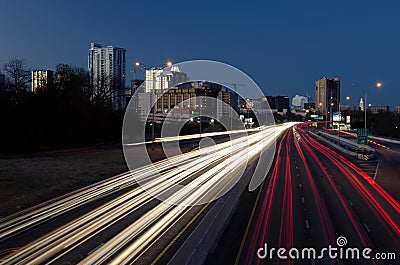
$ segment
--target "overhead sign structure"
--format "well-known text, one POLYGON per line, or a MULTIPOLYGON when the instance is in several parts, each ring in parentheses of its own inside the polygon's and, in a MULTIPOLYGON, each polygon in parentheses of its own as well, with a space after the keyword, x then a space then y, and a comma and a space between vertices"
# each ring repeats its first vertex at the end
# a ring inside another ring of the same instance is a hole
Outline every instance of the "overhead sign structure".
POLYGON ((357 143, 360 144, 364 144, 364 145, 368 144, 368 130, 365 128, 357 128, 357 143))

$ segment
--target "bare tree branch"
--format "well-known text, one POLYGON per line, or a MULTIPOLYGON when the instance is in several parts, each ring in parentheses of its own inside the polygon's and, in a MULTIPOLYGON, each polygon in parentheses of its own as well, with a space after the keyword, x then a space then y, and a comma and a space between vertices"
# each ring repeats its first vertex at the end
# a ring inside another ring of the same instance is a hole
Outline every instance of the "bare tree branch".
POLYGON ((7 82, 10 89, 11 90, 16 93, 26 92, 27 90, 27 84, 29 83, 30 79, 30 71, 27 67, 24 59, 20 59, 14 58, 7 63, 3 65, 3 70, 7 78, 7 82))

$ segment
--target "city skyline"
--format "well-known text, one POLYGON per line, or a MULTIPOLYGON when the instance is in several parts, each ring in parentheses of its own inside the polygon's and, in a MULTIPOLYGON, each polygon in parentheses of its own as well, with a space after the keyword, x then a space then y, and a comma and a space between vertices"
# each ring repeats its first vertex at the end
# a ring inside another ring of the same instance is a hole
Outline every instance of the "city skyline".
POLYGON ((0 264, 133 264, 137 265, 192 264, 218 265, 223 264, 399 264, 400 243, 400 88, 398 82, 400 37, 398 33, 400 2, 391 0, 285 1, 103 1, 0 0, 1 33, 0 74, 0 110, 2 129, 0 135, 0 264))
POLYGON ((134 61, 140 61, 149 66, 158 66, 170 60, 175 63, 196 59, 210 59, 230 64, 250 75, 268 95, 284 94, 292 97, 298 94, 314 94, 314 81, 323 77, 340 77, 342 82, 342 97, 350 96, 350 104, 357 105, 363 94, 360 86, 366 89, 378 81, 384 82, 381 90, 371 90, 369 103, 376 105, 388 105, 392 108, 398 104, 399 94, 396 79, 396 63, 399 58, 398 46, 400 38, 394 34, 398 20, 395 13, 398 3, 382 4, 364 0, 361 4, 354 2, 321 3, 317 2, 303 3, 292 2, 268 4, 223 3, 195 5, 178 1, 173 5, 141 3, 115 3, 107 10, 108 20, 102 19, 107 12, 101 9, 101 0, 96 6, 89 3, 53 3, 48 6, 44 0, 38 3, 1 1, 0 12, 4 20, 14 19, 17 23, 11 28, 3 28, 3 49, 8 52, 0 54, 0 60, 2 64, 15 57, 25 59, 30 68, 53 69, 57 63, 67 63, 87 69, 87 50, 91 41, 123 47, 127 50, 127 81, 134 78, 129 72, 134 66, 134 61), (198 19, 192 19, 193 14, 201 14, 198 19), (41 13, 47 14, 43 16, 33 15, 41 13), (38 26, 42 32, 37 33, 38 26))

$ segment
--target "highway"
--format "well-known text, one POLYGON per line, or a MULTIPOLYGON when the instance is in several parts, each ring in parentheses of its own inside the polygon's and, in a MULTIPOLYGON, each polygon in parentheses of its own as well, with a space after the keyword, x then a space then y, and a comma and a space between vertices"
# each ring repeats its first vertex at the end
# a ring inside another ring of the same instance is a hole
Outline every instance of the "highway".
POLYGON ((193 219, 200 218, 212 204, 207 202, 220 196, 241 180, 242 174, 250 163, 257 159, 278 137, 294 124, 287 125, 266 127, 251 134, 235 138, 230 141, 172 157, 92 185, 0 221, 0 264, 60 264, 64 263, 97 264, 131 264, 147 264, 153 259, 161 262, 160 255, 171 240, 175 238, 185 224, 196 224, 193 219), (151 195, 166 199, 168 203, 160 202, 151 195))
MULTIPOLYGON (((398 201, 400 201, 400 162, 400 143, 394 143, 389 140, 386 140, 383 138, 379 139, 369 139, 368 141, 370 146, 375 149, 375 150, 378 155, 377 159, 374 161, 363 162, 351 160, 355 163, 360 165, 360 167, 367 171, 369 169, 366 167, 371 167, 371 175, 378 184, 386 190, 398 201)), ((349 133, 345 131, 341 131, 340 135, 344 138, 351 140, 356 141, 356 134, 352 133, 349 133)), ((326 132, 337 135, 337 131, 327 130, 326 132)))
MULTIPOLYGON (((271 252, 260 258, 257 254, 267 243, 268 249, 313 247, 319 250, 329 245, 336 246, 339 237, 346 237, 346 246, 362 249, 371 248, 373 253, 398 253, 400 246, 400 207, 397 196, 399 191, 395 183, 389 189, 380 181, 387 181, 388 187, 400 175, 392 169, 397 166, 398 145, 376 141, 376 147, 385 162, 393 158, 392 163, 382 162, 375 180, 350 158, 328 148, 307 132, 307 124, 288 123, 283 125, 266 127, 249 132, 241 131, 231 140, 172 157, 131 171, 100 182, 7 218, 0 220, 0 264, 169 264, 178 264, 181 247, 191 240, 197 229, 219 204, 229 201, 232 187, 247 186, 249 179, 247 173, 259 159, 261 152, 266 152, 278 139, 273 165, 260 187, 251 192, 243 189, 235 211, 230 217, 221 238, 215 237, 205 264, 274 264, 397 264, 396 261, 331 259, 326 255, 320 258, 311 256, 304 259, 279 259, 271 252), (384 172, 392 173, 391 177, 385 177, 384 172)), ((156 140, 170 142, 173 138, 156 140)), ((186 140, 179 136, 176 141, 186 140)), ((354 137, 343 133, 343 137, 354 137)))
POLYGON ((306 123, 286 132, 278 144, 274 165, 261 187, 252 194, 243 194, 237 210, 217 246, 207 259, 207 264, 348 264, 398 264, 400 244, 400 206, 398 201, 367 174, 348 159, 335 151, 328 148, 309 135, 305 129, 306 123), (377 253, 397 253, 397 260, 372 260, 332 259, 325 255, 320 260, 317 255, 314 259, 279 259, 276 254, 279 247, 286 247, 286 257, 290 248, 298 248, 313 247, 318 250, 331 245, 336 246, 338 237, 346 237, 348 247, 371 248, 373 255, 377 253), (276 251, 260 257, 256 253, 266 254, 260 248, 265 249, 265 244, 276 251))

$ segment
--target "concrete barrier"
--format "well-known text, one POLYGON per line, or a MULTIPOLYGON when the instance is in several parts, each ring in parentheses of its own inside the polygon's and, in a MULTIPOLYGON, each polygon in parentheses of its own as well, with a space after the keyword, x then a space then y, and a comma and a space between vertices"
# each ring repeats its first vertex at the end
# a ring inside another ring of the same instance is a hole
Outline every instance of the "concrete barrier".
POLYGON ((358 148, 358 144, 354 143, 355 142, 348 143, 349 140, 340 138, 341 143, 345 145, 348 145, 352 150, 347 149, 340 146, 331 141, 333 140, 332 139, 339 141, 338 137, 325 133, 320 132, 323 136, 317 134, 312 132, 309 133, 313 135, 322 141, 333 147, 338 150, 346 154, 356 157, 357 159, 364 160, 369 160, 375 158, 376 158, 375 151, 372 147, 367 147, 368 153, 364 153, 364 151, 362 150, 357 150, 358 148), (356 151, 354 148, 357 147, 356 151), (342 140, 346 140, 347 141, 342 141, 342 140))
POLYGON ((392 143, 399 144, 400 144, 400 140, 396 140, 388 138, 381 137, 375 136, 369 136, 370 139, 379 140, 392 143))
POLYGON ((361 148, 359 147, 360 145, 354 141, 346 139, 342 137, 338 137, 338 136, 323 132, 319 132, 318 134, 324 136, 322 137, 328 138, 336 142, 340 142, 340 143, 352 148, 353 149, 356 151, 357 150, 366 150, 369 152, 374 152, 376 151, 372 148, 368 146, 365 148, 361 148))

